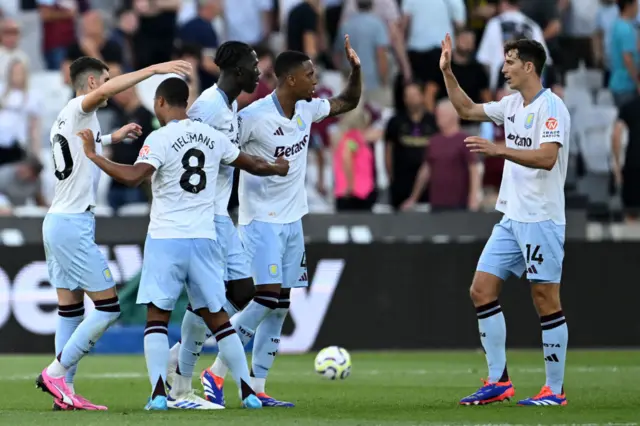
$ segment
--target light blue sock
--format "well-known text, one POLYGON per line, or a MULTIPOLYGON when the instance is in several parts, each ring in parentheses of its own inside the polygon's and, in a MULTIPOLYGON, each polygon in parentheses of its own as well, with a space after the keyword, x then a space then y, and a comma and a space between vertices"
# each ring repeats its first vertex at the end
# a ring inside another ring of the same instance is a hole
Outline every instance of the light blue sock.
MULTIPOLYGON (((60 353, 72 335, 84 318, 84 302, 71 305, 58 305, 58 320, 56 325, 55 340, 55 347, 56 355, 60 353)), ((74 364, 67 372, 65 378, 65 382, 72 387, 77 369, 77 364, 74 364)))
POLYGON ((554 394, 564 394, 563 387, 568 339, 568 329, 564 315, 562 310, 550 315, 540 317, 542 332, 542 339, 545 363, 546 379, 546 386, 549 386, 554 394))
POLYGON ((227 322, 212 333, 216 339, 218 345, 219 355, 231 372, 242 394, 242 399, 246 398, 249 394, 253 393, 249 384, 250 383, 249 370, 243 346, 238 336, 230 322, 227 322))
POLYGON ((144 353, 147 366, 148 374, 152 389, 152 398, 161 395, 167 396, 165 387, 169 358, 169 346, 167 324, 161 321, 148 321, 144 333, 144 353))
POLYGON ((253 337, 259 325, 278 305, 279 293, 258 290, 253 298, 245 308, 236 315, 234 315, 231 322, 236 330, 244 347, 253 337))
POLYGON ((266 379, 268 372, 273 365, 277 354, 282 330, 288 311, 289 302, 281 299, 280 306, 286 305, 286 307, 280 307, 276 309, 264 319, 257 329, 255 335, 252 359, 252 376, 259 379, 266 379))
POLYGON ((203 347, 204 342, 207 338, 206 334, 208 329, 202 318, 188 309, 183 318, 181 329, 181 342, 178 359, 178 369, 180 376, 191 378, 203 347))
POLYGON ((484 349, 489 371, 488 376, 489 382, 505 382, 509 380, 506 363, 506 326, 505 319, 498 301, 497 300, 488 304, 476 308, 478 320, 481 342, 484 349))
POLYGON ((116 322, 120 314, 120 306, 117 297, 110 299, 95 302, 95 308, 80 324, 72 334, 68 341, 63 348, 59 355, 59 361, 65 368, 69 369, 80 361, 91 349, 109 326, 116 322))

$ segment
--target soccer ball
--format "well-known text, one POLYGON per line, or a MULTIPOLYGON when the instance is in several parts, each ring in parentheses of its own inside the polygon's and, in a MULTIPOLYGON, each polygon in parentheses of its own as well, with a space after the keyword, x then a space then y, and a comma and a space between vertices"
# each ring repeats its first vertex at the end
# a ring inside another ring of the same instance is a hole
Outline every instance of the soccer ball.
POLYGON ((316 356, 314 366, 316 372, 325 378, 333 380, 338 379, 345 379, 350 375, 351 369, 351 358, 348 352, 343 348, 336 346, 331 346, 321 350, 316 356))

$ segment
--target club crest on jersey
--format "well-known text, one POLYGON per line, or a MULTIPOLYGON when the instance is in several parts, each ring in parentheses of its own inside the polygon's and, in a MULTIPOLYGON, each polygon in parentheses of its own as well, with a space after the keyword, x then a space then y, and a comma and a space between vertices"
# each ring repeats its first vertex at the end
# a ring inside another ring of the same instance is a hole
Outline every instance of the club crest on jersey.
POLYGON ((525 121, 525 129, 530 129, 533 127, 534 117, 534 113, 529 113, 526 118, 525 121))
POLYGON ((299 115, 297 116, 296 117, 296 122, 298 129, 302 131, 305 130, 306 126, 305 122, 302 119, 299 115))
POLYGON ((268 267, 270 276, 274 277, 274 278, 278 276, 278 268, 276 264, 270 264, 268 267))
POLYGON ((110 268, 107 268, 103 270, 103 275, 105 280, 108 281, 112 281, 112 275, 109 269, 110 268))
POLYGON ((147 159, 150 152, 150 147, 147 145, 145 145, 140 149, 139 154, 139 158, 142 159, 147 159))

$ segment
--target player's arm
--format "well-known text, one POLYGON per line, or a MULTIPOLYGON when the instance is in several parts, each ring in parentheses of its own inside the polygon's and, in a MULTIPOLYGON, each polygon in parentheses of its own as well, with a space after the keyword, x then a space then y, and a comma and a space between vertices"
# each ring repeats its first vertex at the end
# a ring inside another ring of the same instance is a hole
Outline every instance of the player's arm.
POLYGON ((260 157, 255 156, 242 152, 240 152, 237 158, 229 164, 253 175, 260 176, 285 176, 288 174, 289 166, 289 162, 282 156, 276 159, 275 163, 271 163, 260 157))
POLYGON ((134 86, 142 81, 147 79, 156 74, 169 74, 174 73, 184 77, 191 74, 192 68, 188 62, 184 61, 174 61, 153 65, 137 71, 118 76, 108 81, 95 90, 88 93, 82 100, 82 110, 86 113, 94 111, 102 104, 114 95, 134 86))
POLYGON ((442 52, 440 60, 440 66, 443 76, 448 96, 455 108, 459 116, 463 119, 471 121, 490 121, 491 119, 485 112, 484 105, 473 102, 460 86, 451 68, 451 58, 452 52, 451 39, 448 33, 442 43, 442 52))
POLYGON ((356 108, 360 101, 362 90, 362 82, 360 60, 356 53, 351 47, 349 40, 349 36, 345 34, 345 52, 348 60, 351 66, 351 71, 349 76, 347 85, 343 91, 338 95, 329 100, 330 109, 328 116, 332 117, 338 115, 348 112, 356 108))
POLYGON ((128 186, 133 187, 138 186, 155 172, 156 168, 151 164, 143 162, 138 162, 133 165, 128 165, 116 163, 100 155, 96 154, 95 149, 95 145, 93 133, 90 129, 86 129, 79 132, 78 135, 83 141, 83 147, 86 156, 102 170, 108 175, 117 181, 128 186))

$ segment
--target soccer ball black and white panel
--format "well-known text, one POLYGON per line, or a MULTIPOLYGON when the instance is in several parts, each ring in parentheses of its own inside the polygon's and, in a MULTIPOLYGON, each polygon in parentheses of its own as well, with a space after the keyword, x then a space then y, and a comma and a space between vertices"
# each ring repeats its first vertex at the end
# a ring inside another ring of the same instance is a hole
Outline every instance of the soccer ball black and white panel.
POLYGON ((349 353, 343 348, 336 346, 331 346, 321 350, 316 356, 314 365, 315 371, 323 377, 332 380, 342 380, 348 378, 351 372, 351 358, 349 353))

